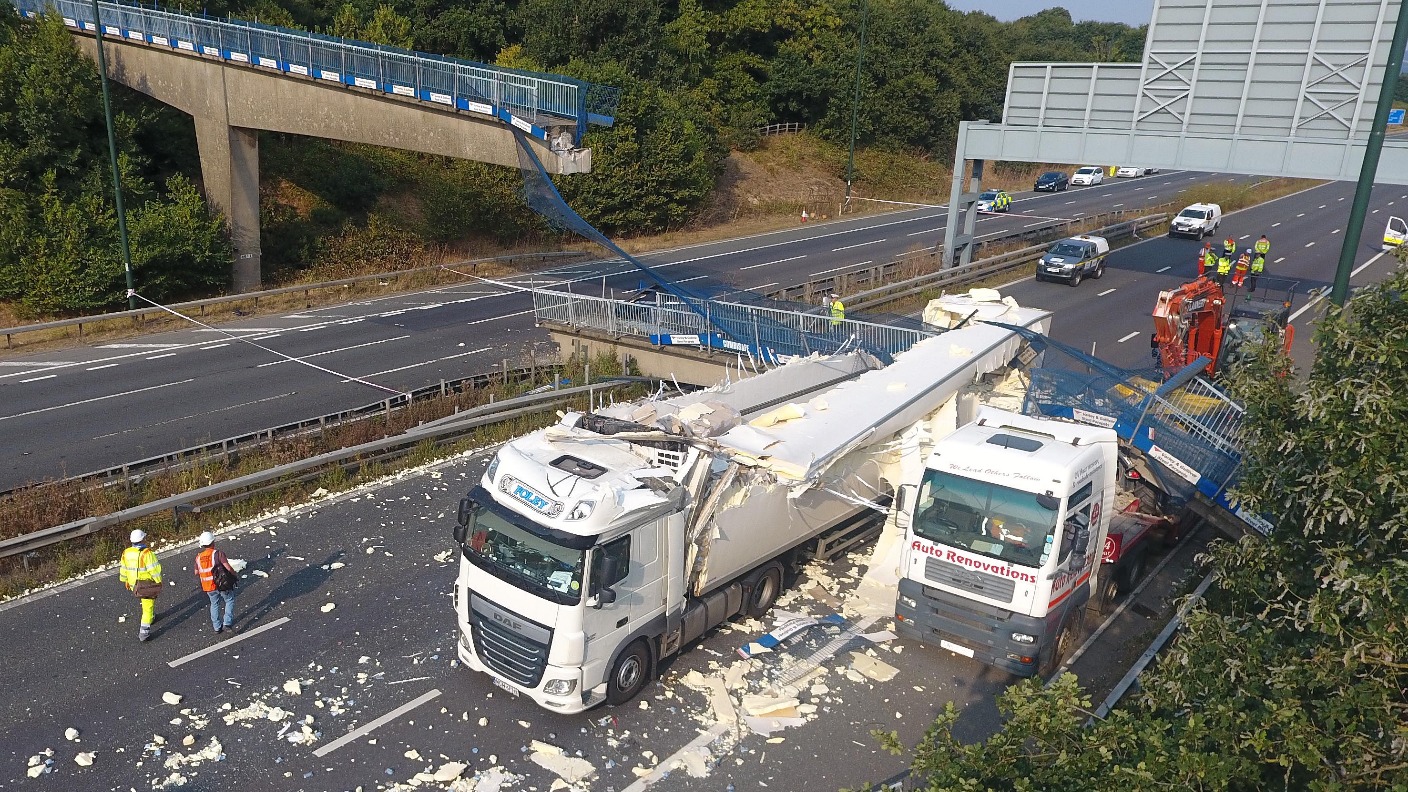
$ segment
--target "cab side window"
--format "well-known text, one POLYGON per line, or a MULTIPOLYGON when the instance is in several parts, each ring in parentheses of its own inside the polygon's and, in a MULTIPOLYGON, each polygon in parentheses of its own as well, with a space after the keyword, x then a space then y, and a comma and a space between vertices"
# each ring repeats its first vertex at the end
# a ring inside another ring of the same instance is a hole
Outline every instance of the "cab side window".
POLYGON ((1093 481, 1078 490, 1068 501, 1067 517, 1062 532, 1058 562, 1062 564, 1066 563, 1079 535, 1083 531, 1088 531, 1091 525, 1091 514, 1093 487, 1093 481))
POLYGON ((629 572, 631 552, 631 536, 628 534, 604 545, 599 549, 596 561, 593 565, 592 576, 592 591, 599 591, 604 588, 613 586, 625 578, 629 572), (608 558, 615 559, 615 573, 610 580, 604 578, 608 558))

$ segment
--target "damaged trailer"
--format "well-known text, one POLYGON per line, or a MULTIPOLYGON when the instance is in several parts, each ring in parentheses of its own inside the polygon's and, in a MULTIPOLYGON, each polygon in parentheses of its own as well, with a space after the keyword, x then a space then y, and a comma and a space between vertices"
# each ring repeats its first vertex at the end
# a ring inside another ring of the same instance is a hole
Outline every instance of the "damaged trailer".
MULTIPOLYGON (((496 685, 554 711, 576 713, 605 702, 628 702, 649 682, 660 659, 676 653, 730 617, 765 614, 782 590, 788 569, 810 553, 831 554, 873 534, 875 511, 888 505, 904 451, 897 440, 939 410, 953 411, 957 396, 978 379, 1003 369, 1029 349, 1016 333, 995 326, 957 321, 954 329, 920 342, 883 368, 865 353, 799 359, 749 379, 697 393, 564 415, 558 424, 510 441, 498 450, 478 485, 461 501, 454 536, 462 554, 454 592, 459 658, 470 668, 488 674, 496 685)), ((1008 302, 985 305, 982 315, 1045 333, 1050 314, 1008 302)))

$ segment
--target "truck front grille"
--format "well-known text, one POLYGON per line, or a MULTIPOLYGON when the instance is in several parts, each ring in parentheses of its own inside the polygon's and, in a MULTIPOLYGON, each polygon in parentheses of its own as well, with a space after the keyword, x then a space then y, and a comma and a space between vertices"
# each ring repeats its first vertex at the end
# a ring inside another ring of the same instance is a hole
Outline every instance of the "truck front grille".
MULTIPOLYGON (((470 612, 472 636, 476 652, 483 663, 514 682, 529 688, 535 688, 541 680, 547 664, 549 641, 539 641, 509 629, 478 609, 473 607, 470 612)), ((535 631, 544 629, 532 624, 535 631)))
POLYGON ((972 570, 965 567, 930 556, 925 559, 925 577, 930 581, 975 594, 1000 602, 1010 602, 1015 592, 1015 580, 972 570))

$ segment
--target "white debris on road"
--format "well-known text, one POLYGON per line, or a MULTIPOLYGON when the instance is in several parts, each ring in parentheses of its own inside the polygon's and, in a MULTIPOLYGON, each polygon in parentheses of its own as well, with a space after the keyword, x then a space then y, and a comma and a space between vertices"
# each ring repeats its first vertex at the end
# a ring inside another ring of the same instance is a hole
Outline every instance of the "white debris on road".
POLYGON ((330 612, 336 608, 336 604, 332 602, 329 602, 320 607, 321 612, 326 613, 330 612))
POLYGON ((172 753, 167 756, 164 762, 164 767, 168 769, 178 769, 188 766, 196 766, 208 761, 224 761, 224 755, 223 748, 218 739, 212 737, 210 743, 204 748, 189 754, 172 753))
POLYGON ((162 694, 162 700, 169 705, 177 705, 183 700, 183 696, 169 691, 162 694))
POLYGON ((294 695, 301 695, 302 689, 300 681, 296 679, 292 679, 285 682, 282 687, 284 692, 294 695))
POLYGON ((95 752, 80 752, 74 756, 75 763, 83 767, 91 766, 94 762, 95 758, 95 752))
POLYGON ((64 737, 70 741, 76 741, 81 733, 74 727, 70 727, 65 730, 64 737))

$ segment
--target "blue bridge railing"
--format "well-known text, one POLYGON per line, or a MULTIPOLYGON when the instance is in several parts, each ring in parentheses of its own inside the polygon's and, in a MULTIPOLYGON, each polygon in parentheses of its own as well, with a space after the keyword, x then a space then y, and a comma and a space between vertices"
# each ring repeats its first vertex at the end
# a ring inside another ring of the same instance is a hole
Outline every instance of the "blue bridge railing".
MULTIPOLYGON (((612 125, 620 90, 566 77, 515 70, 234 19, 213 19, 110 2, 99 2, 105 36, 307 78, 385 93, 490 116, 545 141, 549 126, 572 122, 574 145, 579 143, 588 124, 612 125)), ((22 16, 35 17, 49 9, 60 15, 69 28, 89 32, 96 30, 91 3, 86 0, 10 0, 22 16)))

